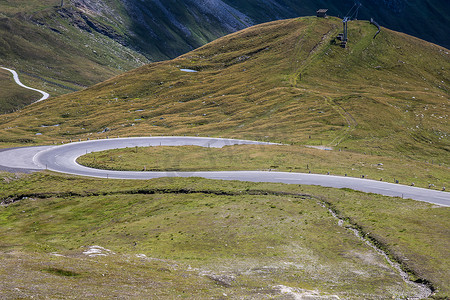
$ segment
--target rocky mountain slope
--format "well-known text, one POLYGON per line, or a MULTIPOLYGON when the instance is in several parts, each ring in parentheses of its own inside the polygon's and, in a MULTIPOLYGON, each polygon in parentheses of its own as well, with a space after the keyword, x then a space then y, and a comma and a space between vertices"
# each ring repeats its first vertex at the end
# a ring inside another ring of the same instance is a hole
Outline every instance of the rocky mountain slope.
MULTIPOLYGON (((317 8, 329 8, 329 14, 342 17, 353 7, 354 1, 303 1, 281 0, 247 1, 225 0, 175 0, 165 1, 155 0, 147 1, 125 0, 47 0, 43 1, 28 0, 0 2, 0 64, 18 70, 28 84, 47 91, 54 96, 73 91, 100 82, 125 70, 129 70, 149 62, 170 59, 199 47, 219 37, 261 22, 315 14, 317 8)), ((449 36, 447 30, 450 20, 447 14, 450 5, 448 1, 411 1, 399 0, 376 3, 367 0, 361 2, 358 18, 367 19, 373 17, 383 26, 420 37, 448 48, 450 44, 449 36)), ((9 99, 3 99, 10 107, 18 98, 14 95, 9 99)), ((30 98, 21 104, 30 103, 34 99, 30 98)))
MULTIPOLYGON (((27 85, 44 90, 54 96, 78 90, 149 62, 145 56, 129 48, 107 22, 103 22, 101 17, 87 11, 83 11, 71 5, 66 5, 62 8, 52 5, 56 1, 45 1, 37 3, 30 2, 30 6, 20 6, 18 1, 0 3, 0 65, 14 69, 19 72, 22 81, 27 85), (14 8, 13 4, 19 5, 14 8)), ((31 97, 21 101, 16 101, 17 95, 21 93, 20 89, 15 92, 10 91, 10 96, 0 100, 6 105, 0 108, 0 112, 6 111, 12 107, 27 104, 37 99, 31 97)))
MULTIPOLYGON (((121 15, 128 20, 126 36, 131 41, 130 46, 137 48, 153 60, 172 58, 193 49, 222 35, 236 31, 252 25, 274 20, 313 15, 318 8, 329 8, 329 15, 344 17, 355 4, 355 1, 337 1, 333 0, 319 1, 267 0, 262 1, 210 0, 206 1, 180 0, 162 1, 158 0, 146 1, 123 0, 119 1, 103 0, 92 1, 78 0, 71 0, 79 8, 87 7, 92 11, 97 11, 104 14, 105 7, 111 8, 115 6, 115 16, 121 15)), ((362 2, 358 12, 354 17, 367 20, 373 17, 383 26, 413 35, 448 48, 450 44, 450 40, 447 33, 447 28, 450 23, 450 19, 446 13, 450 7, 449 1, 421 1, 387 0, 376 3, 367 0, 362 2)), ((111 19, 112 14, 105 14, 111 19)))

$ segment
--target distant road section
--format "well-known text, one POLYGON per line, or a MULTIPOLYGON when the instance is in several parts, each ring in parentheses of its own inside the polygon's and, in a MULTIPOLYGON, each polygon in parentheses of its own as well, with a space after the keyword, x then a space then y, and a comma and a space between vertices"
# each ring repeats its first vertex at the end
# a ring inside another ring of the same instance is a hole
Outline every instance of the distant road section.
POLYGON ((44 91, 29 87, 25 85, 21 82, 17 73, 17 72, 11 69, 3 67, 0 67, 0 68, 8 71, 12 73, 15 81, 18 85, 24 88, 38 92, 42 94, 42 97, 38 100, 34 102, 34 103, 42 101, 47 99, 51 96, 48 93, 44 92, 44 91))
POLYGON ((26 147, 27 148, 6 149, 0 152, 0 169, 7 167, 12 168, 41 170, 46 169, 63 173, 84 176, 114 179, 138 179, 143 180, 164 177, 200 177, 219 180, 232 180, 256 182, 267 182, 308 185, 316 185, 337 188, 347 188, 360 191, 390 196, 408 198, 444 206, 450 206, 450 193, 433 190, 366 179, 327 175, 284 172, 252 171, 185 172, 117 171, 95 169, 82 166, 76 163, 78 157, 87 153, 117 148, 159 146, 177 146, 190 145, 220 148, 227 145, 246 144, 269 144, 262 142, 243 140, 199 137, 137 137, 135 138, 120 138, 79 142, 56 146, 26 147))

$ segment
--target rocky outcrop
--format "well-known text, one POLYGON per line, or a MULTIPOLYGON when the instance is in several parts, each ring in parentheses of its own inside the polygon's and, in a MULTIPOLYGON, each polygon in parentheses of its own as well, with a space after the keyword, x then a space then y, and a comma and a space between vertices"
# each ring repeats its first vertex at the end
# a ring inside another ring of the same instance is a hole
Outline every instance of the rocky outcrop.
POLYGON ((203 14, 212 17, 216 18, 218 22, 224 25, 225 29, 231 32, 234 31, 240 30, 255 24, 256 23, 252 20, 245 14, 220 0, 186 0, 189 2, 188 9, 193 6, 197 6, 197 10, 203 14))

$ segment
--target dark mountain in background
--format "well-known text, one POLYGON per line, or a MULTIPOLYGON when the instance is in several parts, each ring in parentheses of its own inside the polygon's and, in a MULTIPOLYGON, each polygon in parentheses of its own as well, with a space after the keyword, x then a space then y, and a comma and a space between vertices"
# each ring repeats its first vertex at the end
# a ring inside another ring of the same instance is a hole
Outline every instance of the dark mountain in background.
MULTIPOLYGON (((398 31, 403 32, 440 45, 449 48, 450 46, 450 36, 447 31, 450 25, 450 18, 448 14, 450 7, 450 1, 440 0, 435 1, 423 0, 382 0, 378 1, 368 0, 357 1, 361 4, 358 15, 358 19, 364 19, 369 20, 373 18, 382 26, 398 31)), ((223 0, 228 4, 239 9, 239 10, 247 15, 255 22, 259 23, 277 19, 281 19, 301 16, 314 15, 318 8, 325 8, 330 9, 327 14, 343 18, 351 8, 355 5, 356 1, 350 0, 315 0, 311 1, 279 0, 264 0, 260 1, 256 0, 243 1, 235 0, 223 0)))
MULTIPOLYGON (((151 60, 158 60, 172 58, 202 45, 219 37, 255 24, 281 19, 292 18, 302 16, 315 15, 317 8, 329 8, 329 14, 343 18, 356 3, 351 0, 338 1, 334 0, 319 0, 309 1, 287 0, 170 0, 163 1, 159 0, 142 1, 128 0, 115 1, 107 0, 88 1, 84 0, 74 0, 75 5, 79 7, 96 8, 95 3, 108 3, 108 7, 115 7, 116 15, 122 14, 128 22, 125 27, 125 38, 131 47, 143 53, 151 60)), ((359 2, 360 8, 357 15, 358 19, 367 19, 374 18, 380 25, 394 30, 403 32, 446 47, 450 48, 450 36, 447 31, 450 24, 450 18, 447 13, 450 9, 450 1, 387 0, 381 1, 366 0, 359 2)))

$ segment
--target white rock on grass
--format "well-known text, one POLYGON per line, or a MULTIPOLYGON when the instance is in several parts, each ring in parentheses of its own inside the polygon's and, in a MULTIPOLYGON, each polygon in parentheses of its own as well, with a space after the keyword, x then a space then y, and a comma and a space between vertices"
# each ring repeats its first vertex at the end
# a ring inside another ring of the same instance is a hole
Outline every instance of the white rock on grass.
POLYGON ((103 247, 94 245, 89 247, 88 250, 84 251, 83 254, 90 256, 88 257, 103 256, 107 256, 111 254, 116 254, 110 250, 103 247))

